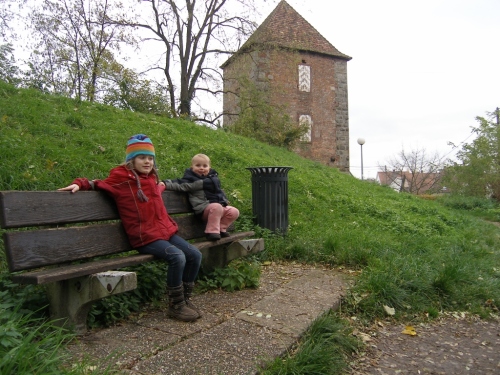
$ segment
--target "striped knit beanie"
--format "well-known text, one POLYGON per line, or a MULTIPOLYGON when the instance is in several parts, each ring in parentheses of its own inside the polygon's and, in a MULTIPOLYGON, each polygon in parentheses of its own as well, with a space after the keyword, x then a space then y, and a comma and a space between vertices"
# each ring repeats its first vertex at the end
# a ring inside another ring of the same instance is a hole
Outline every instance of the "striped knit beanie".
POLYGON ((126 157, 125 161, 127 162, 139 155, 150 155, 155 157, 155 150, 152 142, 149 137, 143 134, 138 134, 129 138, 126 149, 126 157))
MULTIPOLYGON (((151 140, 147 136, 143 134, 138 134, 129 138, 127 143, 126 154, 126 162, 128 162, 134 158, 139 155, 149 155, 155 157, 155 152, 154 147, 151 140)), ((138 188, 137 195, 140 201, 145 202, 149 200, 147 196, 144 193, 141 186, 140 179, 134 169, 132 169, 132 173, 133 173, 136 179, 138 188)))

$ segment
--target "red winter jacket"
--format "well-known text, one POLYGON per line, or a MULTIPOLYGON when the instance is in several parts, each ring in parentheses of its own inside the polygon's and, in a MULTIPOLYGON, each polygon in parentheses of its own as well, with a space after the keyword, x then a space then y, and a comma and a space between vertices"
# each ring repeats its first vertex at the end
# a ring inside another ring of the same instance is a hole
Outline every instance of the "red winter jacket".
MULTIPOLYGON (((101 190, 107 193, 115 200, 123 226, 127 234, 132 247, 136 248, 160 239, 164 240, 168 240, 178 231, 178 227, 176 223, 168 214, 163 202, 161 194, 165 188, 163 185, 158 185, 153 174, 146 175, 138 173, 144 194, 149 198, 147 202, 140 201, 137 194, 138 188, 136 178, 132 172, 122 165, 111 170, 109 175, 105 180, 93 180, 95 190, 101 190)), ((92 186, 88 179, 84 178, 76 178, 73 183, 79 185, 81 190, 93 190, 92 186)))

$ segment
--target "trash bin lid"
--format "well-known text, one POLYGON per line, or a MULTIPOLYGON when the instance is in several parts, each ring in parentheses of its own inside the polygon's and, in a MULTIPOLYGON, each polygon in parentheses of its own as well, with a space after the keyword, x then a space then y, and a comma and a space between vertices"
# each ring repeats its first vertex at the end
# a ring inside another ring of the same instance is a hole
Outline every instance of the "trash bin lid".
POLYGON ((287 173, 289 170, 293 169, 293 167, 287 166, 262 166, 258 167, 247 167, 246 169, 250 171, 251 173, 256 175, 263 174, 287 173))

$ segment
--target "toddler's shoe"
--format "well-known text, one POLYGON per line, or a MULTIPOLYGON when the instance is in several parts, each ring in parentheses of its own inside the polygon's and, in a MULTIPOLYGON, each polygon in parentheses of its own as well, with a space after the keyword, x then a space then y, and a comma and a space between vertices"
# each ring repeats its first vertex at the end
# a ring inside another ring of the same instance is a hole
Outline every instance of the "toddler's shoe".
POLYGON ((230 237, 230 233, 226 232, 220 232, 220 237, 230 237))
POLYGON ((207 233, 206 235, 206 239, 210 241, 216 241, 220 239, 221 237, 221 235, 217 233, 207 233))

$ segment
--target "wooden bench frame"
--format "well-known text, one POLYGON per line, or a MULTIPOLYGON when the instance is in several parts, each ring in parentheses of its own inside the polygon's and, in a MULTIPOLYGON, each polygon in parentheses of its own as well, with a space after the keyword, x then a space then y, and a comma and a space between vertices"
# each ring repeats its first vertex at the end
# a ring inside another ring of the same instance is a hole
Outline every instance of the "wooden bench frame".
MULTIPOLYGON (((86 332, 86 318, 93 302, 104 297, 132 290, 138 286, 135 272, 110 271, 155 260, 155 256, 142 254, 133 250, 122 227, 114 201, 102 192, 82 191, 75 194, 53 191, 1 191, 0 196, 0 227, 6 230, 3 235, 8 266, 13 281, 22 284, 46 284, 51 315, 59 324, 71 326, 79 333, 86 332)), ((185 193, 169 191, 163 193, 163 199, 168 212, 179 225, 179 236, 192 242, 203 253, 202 270, 209 273, 213 268, 226 266, 233 259, 262 251, 264 247, 263 239, 244 239, 254 235, 254 232, 231 233, 231 237, 224 237, 217 241, 206 241, 204 231, 205 225, 193 212, 185 193)))

